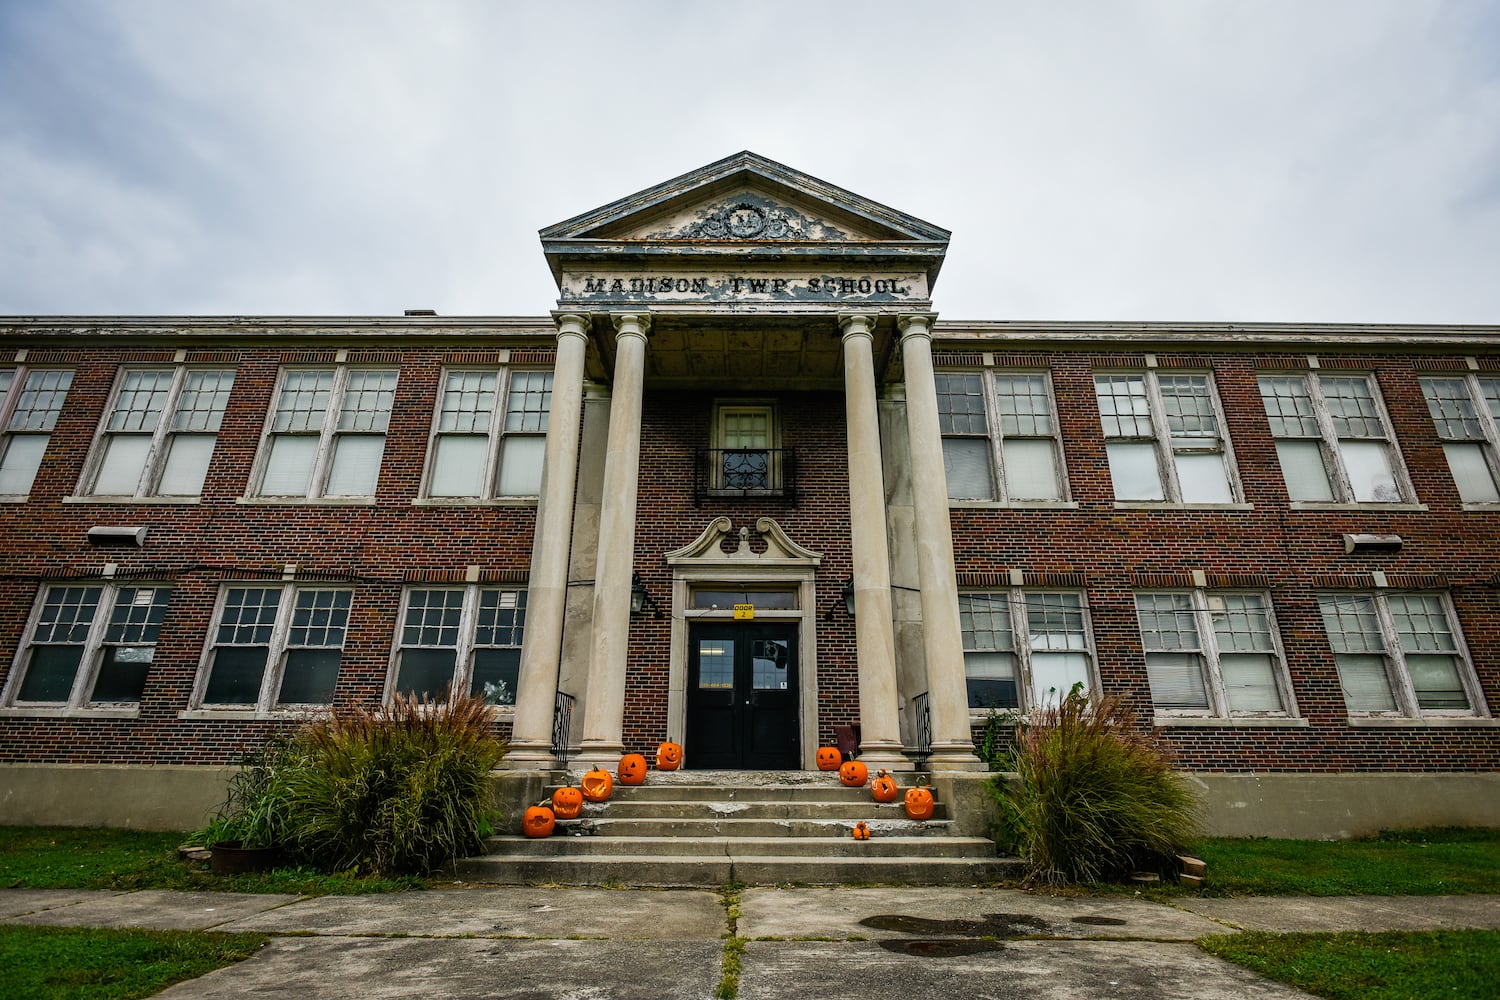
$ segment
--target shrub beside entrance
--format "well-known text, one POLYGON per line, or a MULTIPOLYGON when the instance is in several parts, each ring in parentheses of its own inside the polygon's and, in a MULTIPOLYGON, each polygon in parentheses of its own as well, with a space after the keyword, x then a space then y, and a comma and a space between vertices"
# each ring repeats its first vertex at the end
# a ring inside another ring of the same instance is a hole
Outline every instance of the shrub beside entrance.
POLYGON ((1030 881, 1053 884, 1117 880, 1139 871, 1174 872, 1176 859, 1198 835, 1195 796, 1186 781, 1171 769, 1168 749, 1152 732, 1138 725, 1133 713, 1117 695, 1093 700, 1076 687, 1065 698, 1033 711, 1023 724, 1005 767, 1018 776, 1013 782, 1000 775, 990 785, 1001 812, 1000 845, 1027 860, 1030 881))

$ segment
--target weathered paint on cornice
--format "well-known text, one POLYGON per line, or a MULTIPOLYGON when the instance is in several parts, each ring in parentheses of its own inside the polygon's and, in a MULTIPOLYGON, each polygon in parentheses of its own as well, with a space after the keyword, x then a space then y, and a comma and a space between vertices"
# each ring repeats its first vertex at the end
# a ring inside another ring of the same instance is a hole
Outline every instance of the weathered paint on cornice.
POLYGON ((1425 347, 1455 346, 1500 348, 1500 325, 1436 324, 1255 323, 1036 321, 938 321, 933 328, 933 341, 972 349, 1011 348, 1022 345, 1115 348, 1163 345, 1177 349, 1210 347, 1325 348, 1330 346, 1390 348, 1396 346, 1425 347))

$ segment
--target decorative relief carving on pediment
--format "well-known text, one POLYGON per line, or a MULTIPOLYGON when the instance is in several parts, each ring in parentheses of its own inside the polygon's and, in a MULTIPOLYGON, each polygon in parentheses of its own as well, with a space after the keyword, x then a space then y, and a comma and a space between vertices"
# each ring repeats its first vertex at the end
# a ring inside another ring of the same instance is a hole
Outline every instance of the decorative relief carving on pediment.
POLYGON ((746 194, 731 201, 708 207, 698 212, 693 220, 677 228, 650 234, 647 239, 694 239, 736 241, 825 241, 850 239, 845 232, 754 194, 746 194))

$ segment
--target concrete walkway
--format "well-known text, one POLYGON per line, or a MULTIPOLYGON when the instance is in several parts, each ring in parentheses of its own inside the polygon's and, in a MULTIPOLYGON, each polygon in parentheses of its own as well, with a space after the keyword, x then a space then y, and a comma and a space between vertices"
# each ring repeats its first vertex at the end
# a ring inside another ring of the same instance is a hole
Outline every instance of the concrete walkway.
POLYGON ((838 997, 911 1000, 915 996, 994 998, 1281 998, 1306 996, 1206 955, 1191 944, 1194 938, 1246 929, 1275 931, 1500 928, 1500 896, 1182 899, 1166 905, 1120 897, 1058 897, 1005 889, 947 888, 743 888, 735 898, 704 890, 493 888, 446 889, 380 896, 314 898, 216 893, 0 890, 0 924, 268 932, 275 937, 260 953, 245 962, 169 989, 162 997, 435 998, 460 997, 620 1000, 712 997, 723 973, 726 934, 745 940, 738 995, 749 1000, 838 997))

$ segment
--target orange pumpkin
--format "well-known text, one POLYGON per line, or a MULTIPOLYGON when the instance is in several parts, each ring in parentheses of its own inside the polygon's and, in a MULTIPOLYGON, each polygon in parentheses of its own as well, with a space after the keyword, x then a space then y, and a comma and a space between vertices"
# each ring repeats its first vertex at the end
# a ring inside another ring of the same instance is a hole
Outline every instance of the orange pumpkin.
POLYGON ((583 797, 579 789, 571 787, 565 787, 555 790, 551 798, 552 809, 557 819, 575 819, 579 817, 582 811, 583 797))
POLYGON ((621 758, 617 771, 621 785, 639 785, 645 782, 647 771, 647 763, 645 757, 640 754, 627 754, 621 758))
POLYGON ((931 791, 924 786, 926 778, 919 778, 918 786, 908 789, 905 794, 904 803, 905 811, 909 819, 923 821, 930 819, 934 815, 935 803, 931 791))
POLYGON ((895 801, 899 794, 899 789, 897 783, 883 768, 877 777, 871 781, 871 789, 874 800, 881 803, 887 803, 895 801))
POLYGON ((860 821, 854 827, 852 831, 853 840, 870 840, 871 832, 866 822, 860 821))
POLYGON ((607 772, 596 766, 585 774, 580 781, 581 796, 588 802, 602 802, 608 800, 612 793, 614 781, 612 776, 607 772))
POLYGON ((656 769, 666 771, 675 770, 679 767, 682 761, 683 752, 682 747, 674 742, 667 741, 660 744, 656 754, 656 769))
POLYGON ((552 809, 544 805, 539 804, 528 808, 523 815, 522 826, 522 831, 528 838, 544 838, 551 835, 555 826, 555 815, 552 809))
POLYGON ((817 749, 816 760, 817 766, 820 771, 831 771, 839 769, 843 756, 837 747, 825 746, 817 749))
POLYGON ((843 763, 838 771, 842 785, 850 787, 863 787, 868 780, 868 768, 864 763, 856 760, 852 760, 843 763))

